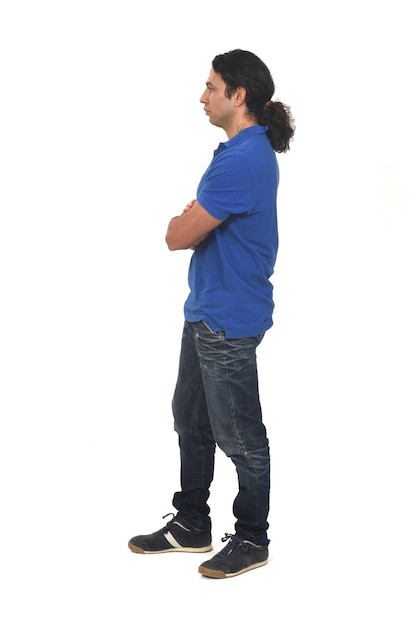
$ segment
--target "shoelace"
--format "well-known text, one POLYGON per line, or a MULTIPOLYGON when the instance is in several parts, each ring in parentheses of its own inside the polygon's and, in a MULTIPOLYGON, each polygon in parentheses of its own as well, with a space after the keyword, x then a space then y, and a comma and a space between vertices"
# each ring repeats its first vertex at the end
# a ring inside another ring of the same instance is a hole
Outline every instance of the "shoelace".
POLYGON ((170 520, 166 523, 164 530, 169 530, 171 529, 175 519, 175 514, 171 512, 162 516, 162 519, 164 519, 170 516, 172 516, 170 520))
POLYGON ((248 545, 244 541, 233 535, 227 532, 224 537, 220 540, 223 542, 229 541, 229 543, 219 552, 217 556, 224 556, 226 557, 231 555, 237 548, 241 547, 244 552, 249 550, 248 545))
POLYGON ((190 529, 185 526, 178 521, 176 519, 176 515, 172 512, 162 516, 162 520, 171 515, 172 517, 166 524, 164 530, 171 530, 174 524, 175 525, 180 526, 184 531, 190 532, 190 529))

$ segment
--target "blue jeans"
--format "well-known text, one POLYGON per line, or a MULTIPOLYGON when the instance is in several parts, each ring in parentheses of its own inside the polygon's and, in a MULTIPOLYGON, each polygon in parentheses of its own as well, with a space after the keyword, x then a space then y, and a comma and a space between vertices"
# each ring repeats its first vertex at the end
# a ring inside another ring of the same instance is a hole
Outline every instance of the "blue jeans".
POLYGON ((259 398, 256 350, 264 335, 249 338, 227 339, 223 331, 212 332, 204 322, 184 323, 178 377, 172 403, 175 430, 179 437, 181 468, 181 491, 174 493, 173 504, 183 518, 199 529, 210 528, 210 509, 207 503, 214 470, 215 444, 234 462, 238 479, 238 493, 233 504, 236 535, 259 544, 267 544, 270 482, 270 466, 269 445, 263 421, 259 398))

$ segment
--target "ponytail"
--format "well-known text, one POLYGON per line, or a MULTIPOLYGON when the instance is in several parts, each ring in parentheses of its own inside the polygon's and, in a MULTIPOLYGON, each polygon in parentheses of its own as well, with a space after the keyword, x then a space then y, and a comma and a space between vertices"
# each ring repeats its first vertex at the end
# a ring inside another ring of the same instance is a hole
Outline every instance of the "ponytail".
POLYGON ((287 152, 290 148, 290 142, 293 138, 295 130, 294 120, 291 111, 290 107, 279 101, 273 101, 269 100, 264 106, 261 112, 258 116, 258 122, 262 125, 268 126, 267 136, 274 151, 280 153, 287 152))

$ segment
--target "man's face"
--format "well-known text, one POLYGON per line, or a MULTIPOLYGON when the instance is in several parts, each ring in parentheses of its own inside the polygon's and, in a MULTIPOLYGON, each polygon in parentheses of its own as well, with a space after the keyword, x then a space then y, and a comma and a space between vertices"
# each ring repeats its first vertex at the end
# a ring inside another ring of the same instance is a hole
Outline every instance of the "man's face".
POLYGON ((199 101, 204 104, 204 110, 209 117, 210 122, 214 125, 222 128, 225 130, 230 127, 236 112, 232 100, 225 95, 226 85, 220 74, 211 69, 208 79, 206 83, 206 88, 199 101))

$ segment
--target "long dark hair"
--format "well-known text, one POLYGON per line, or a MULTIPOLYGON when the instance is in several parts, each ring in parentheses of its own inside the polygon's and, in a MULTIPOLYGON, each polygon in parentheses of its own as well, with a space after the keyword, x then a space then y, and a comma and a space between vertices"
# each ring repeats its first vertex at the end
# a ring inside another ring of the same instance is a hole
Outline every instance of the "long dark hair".
POLYGON ((238 87, 244 87, 246 91, 246 104, 249 112, 258 124, 268 126, 267 134, 272 147, 275 152, 285 152, 289 149, 295 130, 295 126, 290 107, 277 100, 271 100, 275 90, 275 86, 269 69, 259 57, 252 53, 244 50, 237 49, 216 56, 212 62, 213 70, 221 75, 226 85, 226 94, 229 99, 238 87))

